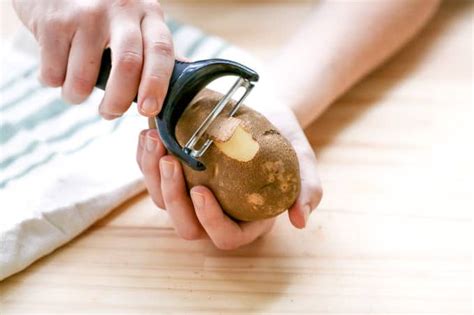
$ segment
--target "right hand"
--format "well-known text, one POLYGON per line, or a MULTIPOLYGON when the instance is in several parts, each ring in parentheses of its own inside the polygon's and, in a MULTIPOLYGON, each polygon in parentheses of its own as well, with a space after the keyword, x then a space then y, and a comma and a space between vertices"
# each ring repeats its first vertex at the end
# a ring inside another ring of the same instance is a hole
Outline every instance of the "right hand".
POLYGON ((18 15, 27 28, 33 33, 40 46, 40 81, 47 86, 56 87, 62 86, 63 99, 71 103, 81 103, 90 95, 97 80, 102 55, 105 48, 110 47, 112 51, 112 69, 103 99, 99 107, 100 114, 108 120, 121 116, 129 107, 138 94, 138 111, 145 116, 152 117, 159 113, 167 90, 174 63, 174 52, 171 34, 164 21, 163 12, 157 0, 29 0, 13 0, 13 4, 18 15))
MULTIPOLYGON (((269 231, 273 225, 275 218, 249 222, 237 222, 225 214, 211 190, 203 186, 196 186, 188 190, 185 181, 181 163, 178 159, 167 152, 156 129, 143 130, 139 138, 136 158, 139 166, 144 176, 145 184, 152 199, 159 208, 166 209, 176 231, 182 238, 191 240, 206 237, 210 238, 217 248, 229 250, 240 247, 252 242, 269 231)), ((300 194, 295 202, 288 210, 289 221, 295 228, 302 228, 306 227, 311 213, 320 203, 322 196, 322 190, 317 167, 317 162, 312 148, 291 109, 276 97, 276 92, 263 85, 256 88, 255 98, 247 100, 249 105, 263 114, 270 120, 291 143, 297 155, 300 170, 301 186, 300 194)))

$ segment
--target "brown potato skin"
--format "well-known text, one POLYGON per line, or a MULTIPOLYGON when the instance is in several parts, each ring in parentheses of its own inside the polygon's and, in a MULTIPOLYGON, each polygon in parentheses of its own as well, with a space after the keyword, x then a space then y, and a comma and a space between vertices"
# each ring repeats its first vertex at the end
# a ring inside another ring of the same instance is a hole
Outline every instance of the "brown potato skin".
MULTIPOLYGON (((234 116, 242 120, 242 126, 259 143, 259 149, 253 159, 247 162, 242 162, 229 157, 220 151, 216 146, 212 145, 200 159, 207 167, 205 171, 196 171, 185 165, 183 168, 186 181, 189 189, 198 185, 203 185, 211 189, 225 212, 235 219, 243 221, 251 221, 264 219, 276 216, 286 210, 294 203, 300 192, 300 177, 299 166, 296 154, 291 145, 264 116, 243 105, 234 116)), ((209 90, 202 92, 192 105, 187 108, 178 122, 176 129, 176 137, 179 143, 183 146, 218 101, 222 98, 222 94, 209 90)), ((226 114, 230 106, 221 113, 226 114)))

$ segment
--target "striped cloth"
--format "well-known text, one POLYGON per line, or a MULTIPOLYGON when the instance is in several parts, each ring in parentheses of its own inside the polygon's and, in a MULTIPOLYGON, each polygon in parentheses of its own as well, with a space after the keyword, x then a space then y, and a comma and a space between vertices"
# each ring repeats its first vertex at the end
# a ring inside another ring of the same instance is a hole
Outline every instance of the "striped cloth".
MULTIPOLYGON (((0 103, 0 280, 23 269, 36 260, 69 241, 120 204, 145 189, 135 159, 135 153, 139 131, 147 127, 146 119, 138 115, 134 105, 123 117, 113 121, 105 121, 96 113, 103 91, 95 90, 87 101, 79 106, 69 106, 60 99, 60 89, 44 88, 37 82, 38 68, 37 48, 32 37, 25 30, 21 30, 8 48, 3 50, 1 58, 0 103)), ((218 57, 232 59, 257 68, 257 62, 247 54, 216 37, 207 35, 195 28, 168 19, 168 25, 173 34, 176 54, 195 60, 218 57)), ((229 85, 222 84, 213 88, 225 91, 229 85)))

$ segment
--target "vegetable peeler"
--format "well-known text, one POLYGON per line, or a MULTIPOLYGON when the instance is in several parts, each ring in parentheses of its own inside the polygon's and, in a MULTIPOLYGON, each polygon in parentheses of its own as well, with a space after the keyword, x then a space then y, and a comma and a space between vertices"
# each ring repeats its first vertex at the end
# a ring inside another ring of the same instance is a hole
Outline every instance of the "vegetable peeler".
MULTIPOLYGON (((223 59, 209 59, 192 62, 175 61, 174 67, 165 99, 161 111, 155 118, 156 124, 161 138, 166 149, 194 170, 202 171, 207 168, 199 159, 213 143, 212 139, 207 138, 200 147, 196 148, 197 143, 205 135, 206 131, 226 106, 239 88, 243 87, 245 91, 229 112, 229 118, 235 114, 260 77, 255 71, 239 63, 223 59), (196 95, 211 82, 223 76, 229 75, 238 76, 237 80, 200 125, 183 148, 176 139, 175 128, 180 117, 196 95)), ((103 54, 99 75, 96 86, 104 91, 111 69, 111 49, 106 49, 103 54)))

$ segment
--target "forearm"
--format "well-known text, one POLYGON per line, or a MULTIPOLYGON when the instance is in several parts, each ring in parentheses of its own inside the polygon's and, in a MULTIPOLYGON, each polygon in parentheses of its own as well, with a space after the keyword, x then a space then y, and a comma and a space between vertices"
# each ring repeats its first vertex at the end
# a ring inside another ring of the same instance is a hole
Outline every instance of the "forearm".
POLYGON ((333 2, 321 4, 293 39, 282 50, 270 65, 279 95, 293 110, 302 126, 305 127, 318 117, 332 102, 361 78, 389 57, 415 35, 429 19, 435 11, 439 1, 435 0, 405 0, 403 1, 389 1, 373 2, 369 1, 353 2, 333 2))

